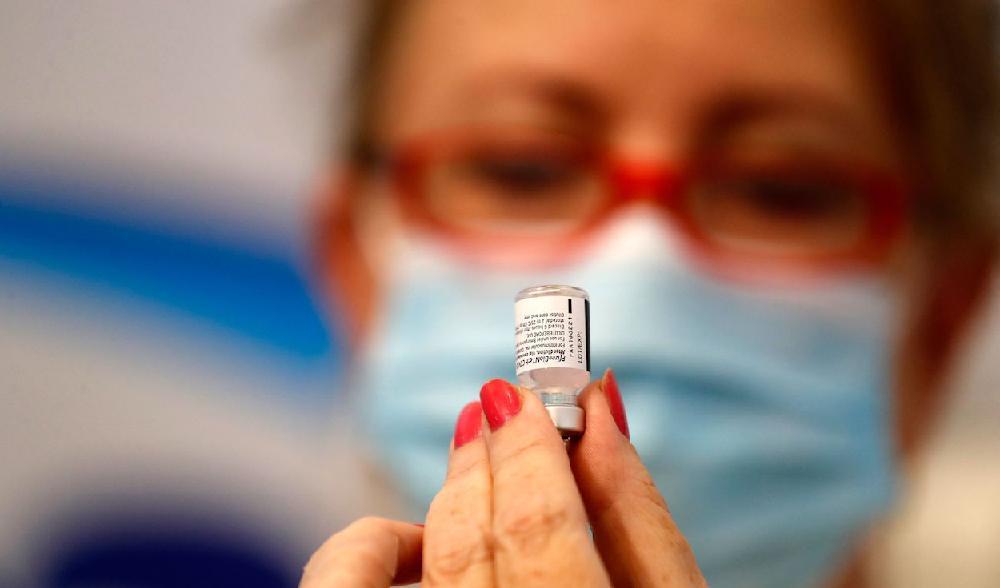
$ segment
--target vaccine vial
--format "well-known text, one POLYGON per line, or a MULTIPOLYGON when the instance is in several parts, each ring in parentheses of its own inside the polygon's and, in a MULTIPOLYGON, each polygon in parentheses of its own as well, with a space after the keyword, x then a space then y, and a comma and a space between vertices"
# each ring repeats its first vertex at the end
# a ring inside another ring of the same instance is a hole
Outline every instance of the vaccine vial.
POLYGON ((578 406, 578 396, 590 380, 589 311, 589 297, 586 291, 577 287, 561 285, 543 285, 524 289, 517 294, 515 300, 515 361, 517 378, 521 386, 531 390, 539 396, 560 433, 566 439, 582 434, 585 422, 583 409, 578 406))

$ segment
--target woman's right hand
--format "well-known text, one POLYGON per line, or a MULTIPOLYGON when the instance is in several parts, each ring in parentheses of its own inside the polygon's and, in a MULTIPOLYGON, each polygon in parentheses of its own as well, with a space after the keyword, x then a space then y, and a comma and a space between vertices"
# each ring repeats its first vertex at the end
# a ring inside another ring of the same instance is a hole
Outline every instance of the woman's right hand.
POLYGON ((329 539, 310 561, 302 581, 302 588, 334 586, 386 586, 419 578, 427 586, 659 586, 696 587, 706 586, 689 546, 677 528, 664 501, 628 439, 628 430, 617 385, 610 370, 580 396, 587 416, 586 432, 568 453, 537 396, 496 379, 486 384, 481 391, 481 402, 468 404, 459 417, 444 486, 431 505, 424 529, 411 524, 365 518, 329 539))

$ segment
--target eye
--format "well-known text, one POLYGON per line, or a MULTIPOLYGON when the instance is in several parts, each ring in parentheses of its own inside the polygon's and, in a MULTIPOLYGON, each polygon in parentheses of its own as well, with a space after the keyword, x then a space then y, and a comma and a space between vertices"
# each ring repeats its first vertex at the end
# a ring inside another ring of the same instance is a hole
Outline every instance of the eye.
POLYGON ((466 143, 432 159, 420 189, 421 201, 430 213, 444 222, 478 230, 526 231, 533 234, 560 230, 589 218, 603 203, 606 192, 598 166, 592 165, 591 150, 579 142, 539 139, 507 139, 500 136, 466 143))
POLYGON ((854 212, 856 203, 856 196, 851 188, 837 183, 819 179, 771 177, 762 176, 728 179, 716 186, 717 196, 740 200, 747 211, 777 219, 783 219, 791 222, 800 221, 804 222, 835 218, 854 212))
POLYGON ((559 190, 572 186, 581 174, 580 164, 568 157, 551 154, 476 154, 462 164, 463 170, 468 179, 491 190, 512 196, 531 196, 554 190, 559 190))
POLYGON ((707 234, 731 247, 803 253, 823 252, 852 246, 862 235, 868 220, 868 201, 863 189, 847 177, 821 170, 781 169, 732 169, 702 176, 688 195, 688 201, 696 221, 707 234))

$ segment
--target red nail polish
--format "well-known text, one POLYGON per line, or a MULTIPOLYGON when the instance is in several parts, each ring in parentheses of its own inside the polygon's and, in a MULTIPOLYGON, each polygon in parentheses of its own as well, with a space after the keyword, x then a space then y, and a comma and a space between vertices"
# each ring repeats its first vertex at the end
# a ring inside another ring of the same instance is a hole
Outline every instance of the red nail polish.
POLYGON ((611 415, 620 431, 626 438, 630 438, 630 434, 622 398, 615 378, 612 370, 608 369, 604 375, 602 388, 609 406, 611 415))
POLYGON ((516 390, 506 381, 499 379, 494 379, 483 385, 480 394, 482 409, 485 414, 491 430, 496 431, 521 410, 521 400, 516 390))
POLYGON ((482 408, 480 402, 476 401, 467 404, 461 411, 456 423, 453 439, 455 450, 467 443, 479 437, 481 430, 481 422, 482 408))

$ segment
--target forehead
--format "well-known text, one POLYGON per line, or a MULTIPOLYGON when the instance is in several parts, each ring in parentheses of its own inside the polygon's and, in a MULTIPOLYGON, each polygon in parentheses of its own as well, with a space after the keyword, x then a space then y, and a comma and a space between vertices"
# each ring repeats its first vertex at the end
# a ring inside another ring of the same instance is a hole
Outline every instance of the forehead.
POLYGON ((790 97, 860 128, 876 126, 883 117, 860 29, 846 0, 629 0, 625 1, 591 0, 424 0, 408 7, 387 56, 379 125, 389 135, 405 135, 452 124, 485 108, 496 109, 506 100, 515 101, 540 90, 562 89, 563 107, 587 107, 609 117, 641 119, 677 127, 738 96, 782 100, 790 97))

